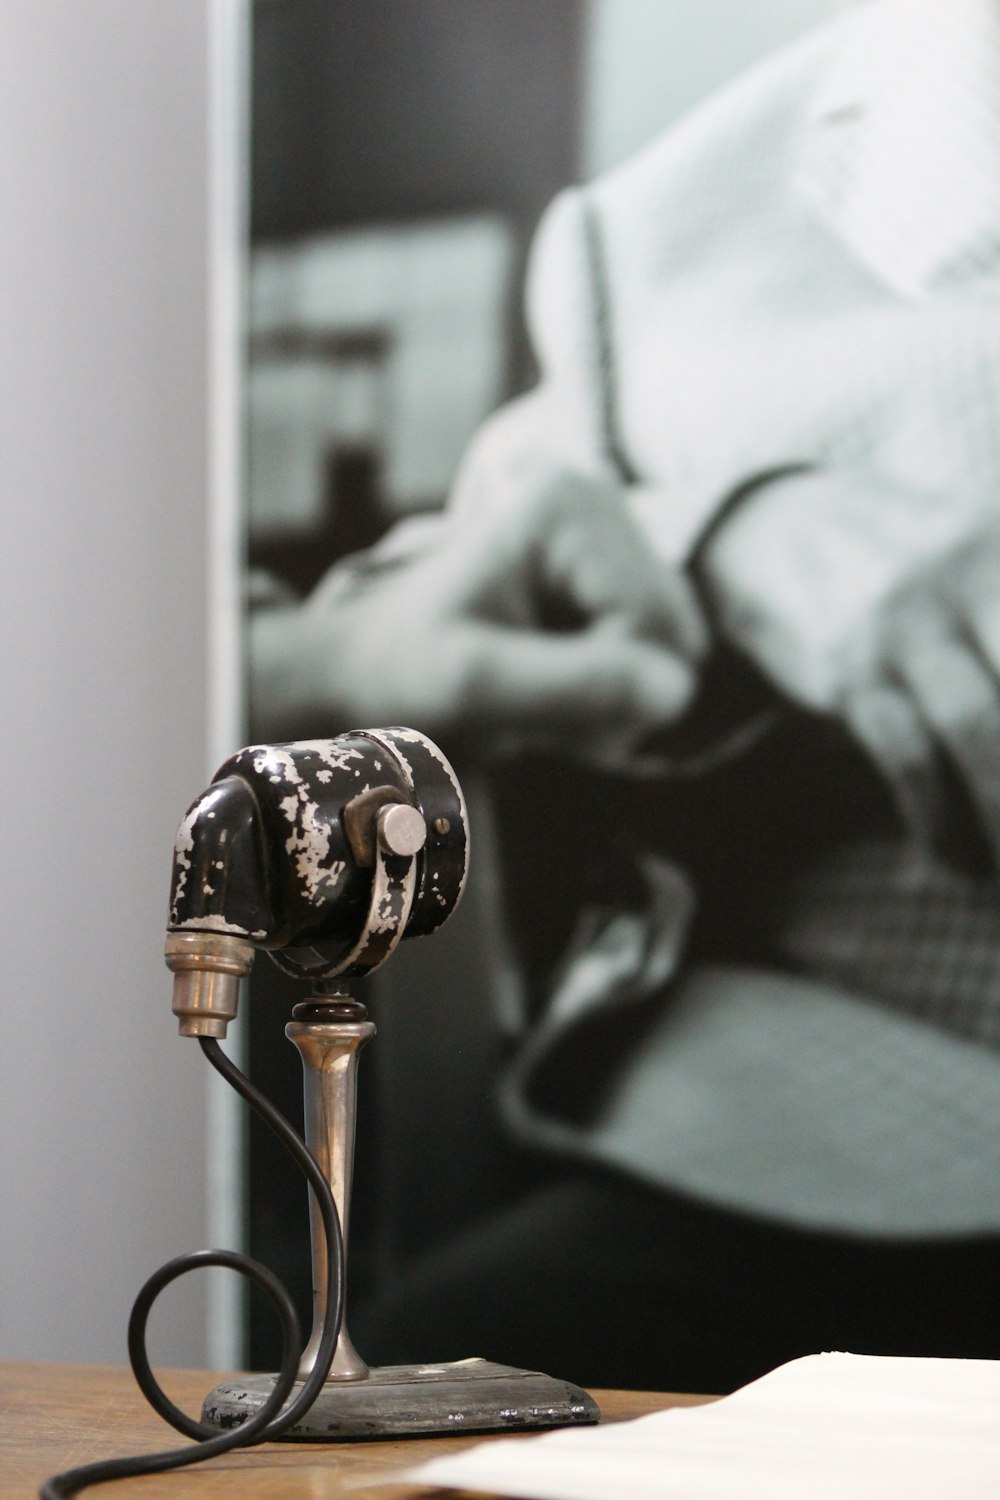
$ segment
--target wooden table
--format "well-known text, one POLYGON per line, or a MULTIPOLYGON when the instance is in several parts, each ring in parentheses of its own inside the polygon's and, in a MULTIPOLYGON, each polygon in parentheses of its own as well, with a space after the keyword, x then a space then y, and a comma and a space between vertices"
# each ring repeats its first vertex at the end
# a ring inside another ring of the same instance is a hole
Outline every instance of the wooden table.
MULTIPOLYGON (((127 1369, 100 1366, 0 1363, 0 1500, 27 1500, 50 1473, 110 1457, 167 1450, 185 1445, 185 1440, 150 1410, 127 1369)), ((445 1493, 410 1484, 388 1484, 384 1476, 429 1457, 489 1439, 451 1437, 387 1442, 358 1442, 327 1445, 278 1443, 236 1451, 200 1465, 164 1475, 141 1477, 83 1491, 83 1495, 125 1500, 316 1500, 415 1500, 445 1493), (358 1479, 369 1483, 348 1489, 358 1479)), ((709 1397, 614 1391, 594 1391, 605 1421, 618 1421, 674 1406, 698 1404, 709 1397)), ((197 1415, 204 1395, 221 1377, 202 1371, 160 1372, 165 1391, 185 1410, 197 1415)))

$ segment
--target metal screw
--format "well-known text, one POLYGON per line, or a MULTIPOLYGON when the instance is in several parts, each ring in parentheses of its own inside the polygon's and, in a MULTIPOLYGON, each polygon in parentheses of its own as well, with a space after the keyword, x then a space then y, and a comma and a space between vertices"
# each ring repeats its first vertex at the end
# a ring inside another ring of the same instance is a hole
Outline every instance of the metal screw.
POLYGON ((436 832, 441 835, 447 834, 451 828, 451 823, 448 818, 443 816, 436 818, 433 825, 436 832))

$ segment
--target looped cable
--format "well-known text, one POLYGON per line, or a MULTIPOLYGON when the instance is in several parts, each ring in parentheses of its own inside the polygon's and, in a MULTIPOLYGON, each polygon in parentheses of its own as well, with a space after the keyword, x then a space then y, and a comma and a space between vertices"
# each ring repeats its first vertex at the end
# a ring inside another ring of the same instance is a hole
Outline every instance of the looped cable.
POLYGON ((193 1252, 166 1263, 143 1285, 133 1307, 128 1330, 129 1359, 138 1385, 154 1410, 177 1430, 197 1440, 194 1446, 161 1453, 97 1462, 50 1477, 39 1490, 40 1500, 66 1500, 86 1487, 112 1480, 180 1468, 238 1448, 277 1438, 306 1414, 324 1384, 336 1349, 344 1310, 344 1251, 340 1220, 332 1192, 315 1158, 290 1124, 228 1058, 214 1038, 198 1038, 207 1060, 237 1091, 278 1138, 305 1175, 317 1201, 326 1236, 330 1295, 315 1365, 296 1398, 283 1410, 296 1380, 302 1341, 297 1313, 286 1289, 270 1269, 240 1252, 215 1250, 193 1252), (273 1392, 261 1408, 242 1425, 220 1433, 182 1412, 166 1395, 153 1375, 146 1348, 146 1328, 151 1307, 161 1291, 186 1271, 211 1266, 227 1267, 247 1276, 266 1293, 278 1313, 283 1335, 282 1361, 273 1392))

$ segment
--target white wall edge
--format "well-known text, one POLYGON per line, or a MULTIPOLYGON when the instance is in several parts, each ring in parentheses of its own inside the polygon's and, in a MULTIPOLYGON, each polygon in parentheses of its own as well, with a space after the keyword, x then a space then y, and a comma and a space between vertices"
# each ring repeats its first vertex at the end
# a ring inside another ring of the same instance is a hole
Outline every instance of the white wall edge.
MULTIPOLYGON (((241 745, 245 730, 242 582, 245 535, 244 504, 244 328, 248 219, 250 0, 208 0, 207 175, 208 211, 208 502, 207 777, 241 745)), ((206 1223, 212 1246, 246 1249, 246 1132, 242 1100, 207 1067, 206 1223)), ((209 1275, 206 1340, 208 1363, 215 1369, 244 1368, 246 1358, 244 1278, 217 1270, 209 1275)), ((245 1049, 238 1024, 227 1050, 241 1066, 245 1049)))

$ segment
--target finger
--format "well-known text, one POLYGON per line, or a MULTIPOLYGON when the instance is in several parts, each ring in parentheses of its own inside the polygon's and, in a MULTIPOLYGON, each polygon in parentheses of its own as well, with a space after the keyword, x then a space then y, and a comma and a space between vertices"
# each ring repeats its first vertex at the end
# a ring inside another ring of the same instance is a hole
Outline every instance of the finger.
POLYGON ((593 622, 617 616, 628 621, 635 634, 673 649, 692 660, 699 660, 708 649, 708 628, 691 581, 655 557, 623 508, 619 494, 597 493, 593 485, 571 512, 558 512, 540 548, 545 588, 568 601, 583 619, 593 622))
POLYGON ((469 719, 492 731, 513 730, 537 743, 556 744, 579 750, 599 742, 627 744, 676 722, 692 700, 695 683, 691 668, 677 655, 621 631, 598 628, 570 634, 492 629, 477 652, 478 670, 469 695, 469 719))
POLYGON ((452 536, 455 565, 452 603, 462 612, 503 623, 549 628, 576 629, 614 618, 625 620, 633 632, 696 660, 708 650, 708 630, 691 581, 654 557, 625 508, 620 485, 576 472, 537 457, 492 472, 490 494, 475 517, 467 512, 456 516, 452 536))

